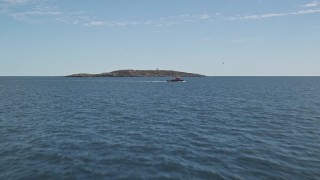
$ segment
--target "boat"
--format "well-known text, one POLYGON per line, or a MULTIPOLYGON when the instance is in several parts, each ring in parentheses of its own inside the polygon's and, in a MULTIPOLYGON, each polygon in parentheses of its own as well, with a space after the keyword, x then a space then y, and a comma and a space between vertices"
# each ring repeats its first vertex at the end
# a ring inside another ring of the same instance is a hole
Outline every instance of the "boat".
POLYGON ((171 80, 167 80, 167 82, 184 82, 186 81, 178 77, 174 77, 176 78, 172 78, 171 80))

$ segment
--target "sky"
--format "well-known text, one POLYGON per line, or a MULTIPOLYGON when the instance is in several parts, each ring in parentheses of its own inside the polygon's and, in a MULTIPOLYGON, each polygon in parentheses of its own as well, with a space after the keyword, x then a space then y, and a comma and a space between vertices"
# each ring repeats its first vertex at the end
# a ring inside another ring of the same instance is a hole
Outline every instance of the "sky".
POLYGON ((135 69, 144 70, 151 69, 174 70, 204 74, 210 76, 320 76, 320 0, 187 0, 38 0, 0 0, 0 76, 60 76, 78 73, 100 73, 123 69, 135 69))

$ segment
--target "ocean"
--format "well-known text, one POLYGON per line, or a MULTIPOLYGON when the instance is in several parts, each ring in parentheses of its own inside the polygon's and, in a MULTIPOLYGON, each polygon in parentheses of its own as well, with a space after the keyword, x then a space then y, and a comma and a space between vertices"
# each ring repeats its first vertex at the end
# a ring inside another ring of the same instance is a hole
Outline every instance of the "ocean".
POLYGON ((165 78, 76 78, 54 77, 0 77, 0 179, 300 179, 320 179, 320 77, 221 77, 187 78, 185 83, 167 83, 165 78))

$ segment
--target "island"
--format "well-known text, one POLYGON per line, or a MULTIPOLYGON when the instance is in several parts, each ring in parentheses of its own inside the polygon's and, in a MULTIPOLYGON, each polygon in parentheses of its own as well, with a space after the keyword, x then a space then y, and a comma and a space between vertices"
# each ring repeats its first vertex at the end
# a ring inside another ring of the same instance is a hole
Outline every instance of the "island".
POLYGON ((134 70, 128 69, 130 70, 119 70, 105 73, 95 74, 82 73, 69 75, 65 77, 205 77, 205 75, 177 71, 169 70, 134 70))

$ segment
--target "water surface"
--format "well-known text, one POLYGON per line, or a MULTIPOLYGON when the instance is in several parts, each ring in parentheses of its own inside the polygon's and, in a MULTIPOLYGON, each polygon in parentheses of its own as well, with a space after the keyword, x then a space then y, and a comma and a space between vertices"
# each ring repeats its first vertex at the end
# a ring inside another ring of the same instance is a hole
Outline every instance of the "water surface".
POLYGON ((111 178, 144 179, 254 179, 320 179, 320 77, 223 77, 187 78, 185 83, 166 83, 164 78, 75 78, 53 77, 0 77, 0 179, 107 179, 111 178))

